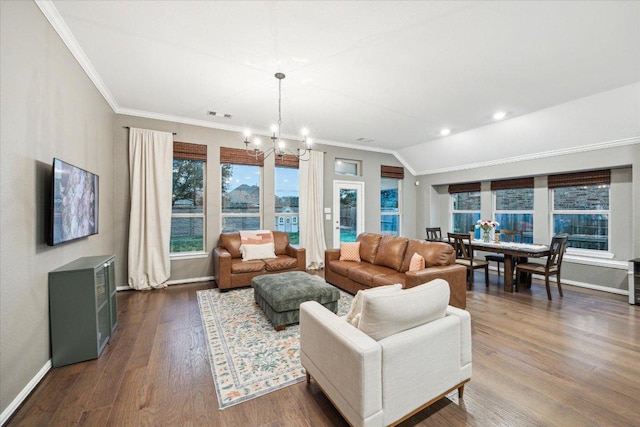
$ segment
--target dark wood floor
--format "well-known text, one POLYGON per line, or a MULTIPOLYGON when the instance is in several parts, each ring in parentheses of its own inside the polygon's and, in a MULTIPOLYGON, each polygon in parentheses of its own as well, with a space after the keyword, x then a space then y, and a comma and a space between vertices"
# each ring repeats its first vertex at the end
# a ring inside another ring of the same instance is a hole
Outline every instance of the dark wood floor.
MULTIPOLYGON (((473 376, 459 405, 445 398, 404 422, 401 426, 584 426, 588 425, 619 426, 639 425, 640 414, 640 308, 626 303, 626 297, 565 286, 565 297, 560 299, 554 286, 554 300, 549 302, 543 287, 535 283, 532 289, 506 295, 497 276, 490 275, 491 287, 486 288, 481 274, 477 273, 474 291, 468 292, 468 309, 472 316, 473 344, 473 376)), ((212 287, 211 283, 173 286, 160 291, 118 293, 120 327, 99 359, 51 370, 9 422, 9 426, 107 425, 116 426, 341 426, 346 424, 313 382, 309 388, 304 382, 221 411, 218 407, 196 297, 196 290, 212 287)))

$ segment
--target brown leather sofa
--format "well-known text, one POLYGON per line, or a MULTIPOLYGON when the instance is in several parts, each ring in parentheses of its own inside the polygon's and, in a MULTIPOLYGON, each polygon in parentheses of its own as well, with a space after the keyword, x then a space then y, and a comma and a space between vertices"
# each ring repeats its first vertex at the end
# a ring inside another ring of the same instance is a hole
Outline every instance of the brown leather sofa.
POLYGON ((260 275, 278 273, 289 271, 306 271, 306 252, 304 248, 299 248, 290 244, 289 237, 286 232, 273 231, 275 251, 277 258, 260 260, 243 261, 240 249, 241 241, 239 232, 224 233, 220 235, 218 247, 213 250, 214 278, 220 290, 249 286, 253 278, 260 275))
POLYGON ((354 261, 340 261, 340 249, 329 249, 325 251, 325 280, 334 285, 354 294, 359 290, 379 286, 399 283, 403 284, 403 288, 410 288, 437 278, 445 279, 450 285, 450 305, 464 309, 466 305, 466 268, 455 263, 455 254, 452 246, 446 243, 435 242, 369 233, 362 233, 356 238, 360 245, 360 262, 354 261), (425 258, 426 269, 417 271, 408 271, 411 258, 415 252, 425 258))

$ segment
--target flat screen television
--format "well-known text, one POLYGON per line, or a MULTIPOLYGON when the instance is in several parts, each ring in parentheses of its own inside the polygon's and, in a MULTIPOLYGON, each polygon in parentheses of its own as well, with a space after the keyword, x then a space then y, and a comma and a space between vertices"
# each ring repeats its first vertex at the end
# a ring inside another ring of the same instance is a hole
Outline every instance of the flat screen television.
POLYGON ((98 213, 99 177, 94 174, 54 157, 52 171, 51 211, 48 244, 52 246, 93 235, 98 233, 98 213))

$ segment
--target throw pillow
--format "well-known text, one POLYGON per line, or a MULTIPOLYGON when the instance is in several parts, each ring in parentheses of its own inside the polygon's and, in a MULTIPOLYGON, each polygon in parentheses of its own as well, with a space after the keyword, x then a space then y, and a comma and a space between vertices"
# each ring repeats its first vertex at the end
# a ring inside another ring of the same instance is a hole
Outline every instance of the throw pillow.
POLYGON ((264 244, 245 244, 241 245, 240 250, 242 254, 243 261, 258 260, 270 258, 277 258, 275 254, 275 250, 274 243, 268 243, 264 244))
POLYGON ((354 242, 350 243, 341 243, 340 252, 340 256, 339 261, 353 261, 360 262, 361 260, 359 252, 360 248, 360 242, 354 242))
POLYGON ((420 255, 416 253, 414 253, 410 260, 409 271, 417 271, 425 269, 425 258, 420 255))
POLYGON ((376 341, 395 334, 430 322, 437 319, 444 317, 448 304, 450 291, 448 282, 442 279, 436 279, 431 282, 384 296, 377 294, 364 295, 360 320, 357 327, 376 341))
POLYGON ((241 230, 239 232, 241 240, 241 244, 262 244, 273 243, 274 241, 273 233, 268 230, 241 230))
POLYGON ((362 309, 362 302, 365 294, 388 295, 399 291, 403 288, 401 284, 396 284, 390 285, 376 287, 364 290, 359 290, 354 297, 349 311, 346 316, 345 320, 353 325, 353 326, 358 327, 360 316, 362 309))

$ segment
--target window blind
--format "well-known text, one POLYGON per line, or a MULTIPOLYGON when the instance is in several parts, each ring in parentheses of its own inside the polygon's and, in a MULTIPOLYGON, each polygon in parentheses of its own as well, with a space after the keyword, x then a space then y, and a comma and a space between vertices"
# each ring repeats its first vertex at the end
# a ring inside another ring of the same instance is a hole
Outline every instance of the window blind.
POLYGON ((298 157, 288 154, 286 154, 281 157, 280 156, 276 156, 275 161, 275 166, 278 167, 299 168, 299 161, 298 157))
POLYGON ((607 170, 599 170, 574 173, 551 175, 548 178, 548 188, 568 187, 575 186, 591 185, 606 184, 610 184, 611 180, 611 172, 608 168, 607 170))
POLYGON ((534 179, 532 176, 527 178, 509 179, 505 180, 491 181, 491 191, 498 190, 512 189, 533 188, 534 186, 534 179))
POLYGON ((264 157, 261 153, 257 158, 252 151, 247 152, 245 149, 240 149, 224 147, 220 147, 220 163, 227 163, 247 165, 262 166, 264 165, 264 157))
POLYGON ((448 192, 451 194, 467 192, 476 192, 481 190, 481 182, 474 182, 476 183, 453 184, 448 186, 448 192))
POLYGON ((173 159, 190 160, 196 160, 207 161, 207 145, 187 143, 174 141, 173 144, 173 159))
POLYGON ((404 169, 403 167, 391 166, 381 165, 381 177, 390 178, 404 179, 404 169))

